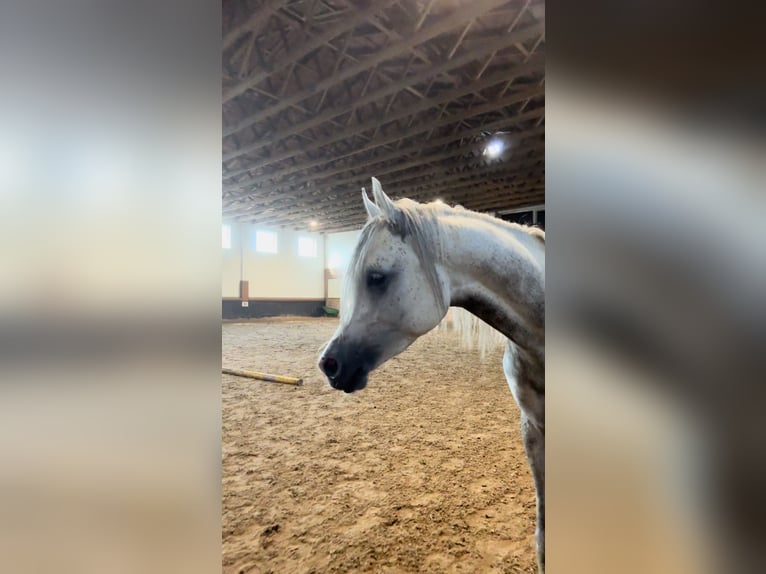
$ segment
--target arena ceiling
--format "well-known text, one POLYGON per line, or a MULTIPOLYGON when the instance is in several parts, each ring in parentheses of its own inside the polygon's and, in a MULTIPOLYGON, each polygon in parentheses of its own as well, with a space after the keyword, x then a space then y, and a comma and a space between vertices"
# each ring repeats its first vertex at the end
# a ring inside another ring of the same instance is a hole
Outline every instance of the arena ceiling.
POLYGON ((359 188, 370 185, 370 176, 378 177, 389 195, 427 201, 435 199, 481 211, 499 211, 544 203, 544 2, 525 0, 224 0, 223 9, 223 219, 329 232, 359 228, 365 219, 359 188), (505 145, 498 157, 490 157, 484 150, 498 136, 505 145))

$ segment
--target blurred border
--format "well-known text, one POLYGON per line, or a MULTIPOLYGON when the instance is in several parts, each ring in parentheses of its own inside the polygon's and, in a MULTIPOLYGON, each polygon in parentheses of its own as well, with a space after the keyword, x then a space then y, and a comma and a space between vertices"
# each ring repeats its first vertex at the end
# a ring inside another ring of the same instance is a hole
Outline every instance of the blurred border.
POLYGON ((766 317, 761 295, 766 292, 766 211, 762 104, 766 97, 757 7, 701 2, 547 2, 546 136, 548 284, 547 517, 548 572, 763 572, 766 556, 762 542, 766 529, 766 432, 762 410, 766 317))
POLYGON ((0 572, 207 572, 220 570, 220 225, 221 218, 220 3, 168 1, 144 3, 105 1, 48 2, 11 0, 0 5, 0 186, 0 450, 0 572))

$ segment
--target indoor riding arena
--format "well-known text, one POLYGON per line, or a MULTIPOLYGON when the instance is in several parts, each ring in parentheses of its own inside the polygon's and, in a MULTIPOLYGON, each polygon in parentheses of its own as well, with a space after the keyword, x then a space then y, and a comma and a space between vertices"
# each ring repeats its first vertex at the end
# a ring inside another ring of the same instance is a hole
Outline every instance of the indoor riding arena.
POLYGON ((534 572, 535 494, 520 436, 519 413, 502 373, 500 350, 481 361, 478 352, 463 349, 454 333, 434 331, 373 373, 367 389, 349 395, 332 390, 316 367, 318 350, 338 325, 336 318, 278 318, 223 325, 223 365, 302 377, 303 387, 224 375, 223 382, 223 531, 224 572, 534 572))
POLYGON ((363 205, 361 187, 371 194, 371 177, 376 177, 391 200, 434 201, 545 229, 544 139, 544 3, 526 0, 232 0, 223 2, 223 186, 222 367, 222 416, 223 420, 222 539, 224 574, 303 573, 537 572, 535 487, 522 439, 520 413, 503 372, 503 346, 494 347, 484 355, 464 343, 447 320, 369 374, 368 386, 351 394, 334 389, 318 366, 319 357, 343 320, 344 282, 370 208, 363 205))

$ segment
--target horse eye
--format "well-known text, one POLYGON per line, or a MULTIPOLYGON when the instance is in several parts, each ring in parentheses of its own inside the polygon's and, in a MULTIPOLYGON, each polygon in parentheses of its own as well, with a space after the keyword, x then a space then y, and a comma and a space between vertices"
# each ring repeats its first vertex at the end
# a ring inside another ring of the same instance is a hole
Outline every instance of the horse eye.
POLYGON ((386 276, 379 272, 370 272, 367 276, 367 287, 379 287, 383 285, 386 280, 386 276))

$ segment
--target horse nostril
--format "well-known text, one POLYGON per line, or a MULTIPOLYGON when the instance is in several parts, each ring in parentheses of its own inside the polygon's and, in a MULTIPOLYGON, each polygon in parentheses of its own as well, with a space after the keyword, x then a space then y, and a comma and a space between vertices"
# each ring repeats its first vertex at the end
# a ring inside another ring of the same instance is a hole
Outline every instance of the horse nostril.
POLYGON ((325 374, 330 378, 334 377, 338 374, 339 368, 338 362, 334 358, 330 357, 324 357, 320 363, 320 367, 325 374))

